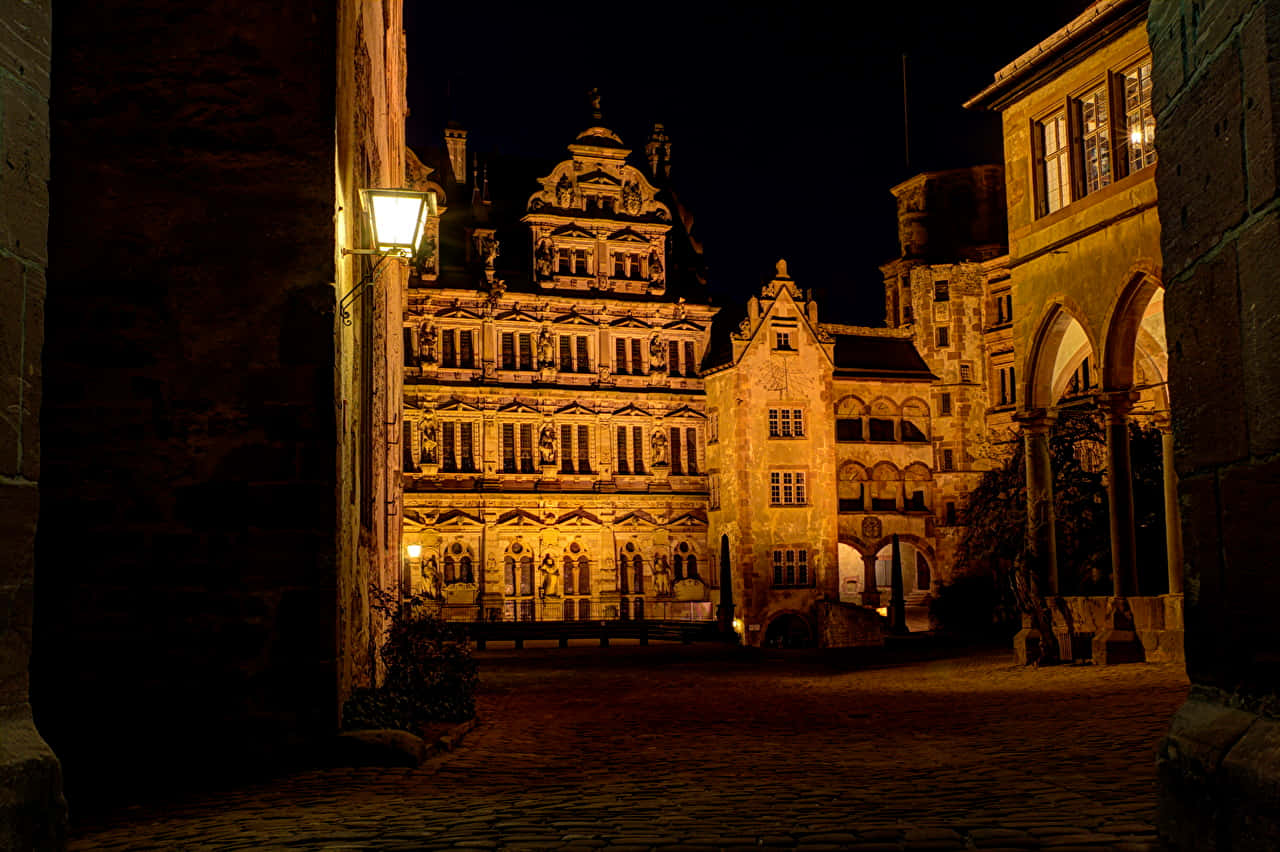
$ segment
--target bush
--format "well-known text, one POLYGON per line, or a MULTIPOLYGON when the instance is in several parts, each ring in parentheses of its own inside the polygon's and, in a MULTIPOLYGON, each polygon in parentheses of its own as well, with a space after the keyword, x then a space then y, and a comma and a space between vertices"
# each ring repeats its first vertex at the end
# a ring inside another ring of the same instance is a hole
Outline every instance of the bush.
POLYGON ((1017 631, 1017 614, 1002 608, 994 580, 988 576, 968 575, 956 578, 953 582, 941 585, 930 604, 929 612, 931 627, 948 633, 1005 638, 1017 631))
POLYGON ((440 617, 432 602, 415 598, 404 609, 381 600, 378 607, 389 615, 388 637, 379 651, 386 671, 383 682, 379 687, 356 689, 344 705, 343 723, 344 729, 393 728, 419 734, 427 723, 443 721, 464 721, 475 716, 474 692, 478 684, 477 667, 462 631, 440 617))

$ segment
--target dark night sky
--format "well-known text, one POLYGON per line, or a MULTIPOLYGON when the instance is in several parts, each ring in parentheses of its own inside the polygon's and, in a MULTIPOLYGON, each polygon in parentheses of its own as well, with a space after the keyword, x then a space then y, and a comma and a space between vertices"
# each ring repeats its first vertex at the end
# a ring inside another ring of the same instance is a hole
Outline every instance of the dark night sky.
MULTIPOLYGON (((568 155, 565 147, 590 121, 585 92, 600 87, 605 124, 617 132, 639 157, 652 122, 663 121, 671 138, 674 187, 697 220, 695 231, 704 243, 713 298, 724 304, 753 291, 783 256, 799 286, 818 289, 824 319, 879 324, 883 310, 878 265, 898 252, 891 186, 919 171, 1001 161, 998 117, 964 111, 959 104, 989 83, 995 71, 1083 10, 1089 0, 1027 0, 1019 4, 925 0, 871 4, 842 2, 663 2, 615 5, 406 1, 411 148, 440 143, 444 122, 457 119, 469 132, 470 151, 534 158, 549 166, 568 155), (911 165, 904 163, 901 55, 908 53, 911 165)), ((531 185, 493 191, 525 197, 536 188, 531 185)))

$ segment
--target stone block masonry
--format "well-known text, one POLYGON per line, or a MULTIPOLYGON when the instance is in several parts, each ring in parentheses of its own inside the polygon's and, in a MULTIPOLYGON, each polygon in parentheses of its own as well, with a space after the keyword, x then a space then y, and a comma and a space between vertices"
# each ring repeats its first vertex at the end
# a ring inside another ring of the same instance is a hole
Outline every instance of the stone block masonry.
POLYGON ((1165 273, 1175 445, 1186 546, 1186 659, 1193 686, 1191 698, 1179 709, 1159 750, 1160 832, 1178 848, 1256 850, 1280 848, 1280 761, 1277 757, 1280 655, 1273 608, 1280 586, 1272 556, 1280 545, 1280 536, 1267 510, 1280 494, 1275 455, 1280 443, 1275 407, 1280 391, 1272 366, 1280 356, 1277 338, 1276 214, 1280 206, 1276 180, 1280 70, 1272 58, 1280 47, 1280 1, 1238 0, 1208 4, 1156 0, 1149 13, 1160 166, 1157 175, 1165 273))

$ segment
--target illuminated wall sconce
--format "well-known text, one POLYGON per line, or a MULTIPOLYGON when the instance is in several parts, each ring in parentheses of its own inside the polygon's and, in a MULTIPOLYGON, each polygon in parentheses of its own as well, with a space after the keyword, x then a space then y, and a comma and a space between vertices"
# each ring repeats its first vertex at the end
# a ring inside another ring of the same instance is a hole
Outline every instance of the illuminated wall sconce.
POLYGON ((420 544, 410 544, 405 548, 410 559, 416 559, 420 557, 422 548, 420 544))
POLYGON ((438 215, 436 195, 431 191, 422 192, 402 189, 371 188, 360 190, 361 204, 374 247, 365 249, 342 248, 341 255, 356 255, 377 256, 380 260, 363 276, 361 282, 339 301, 339 310, 345 326, 351 324, 350 305, 365 287, 372 285, 377 268, 389 257, 414 260, 421 250, 429 219, 438 215))

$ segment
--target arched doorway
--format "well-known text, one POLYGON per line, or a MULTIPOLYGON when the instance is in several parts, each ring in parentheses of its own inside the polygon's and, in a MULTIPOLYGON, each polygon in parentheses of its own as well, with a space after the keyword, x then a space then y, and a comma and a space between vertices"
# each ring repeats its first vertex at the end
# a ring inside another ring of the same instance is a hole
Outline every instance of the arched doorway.
MULTIPOLYGON (((932 572, 928 555, 910 539, 900 538, 899 544, 901 557, 904 594, 909 595, 918 592, 924 593, 931 591, 932 572)), ((888 590, 891 584, 892 544, 887 542, 876 553, 876 582, 879 589, 888 590)))
POLYGON ((764 643, 765 647, 780 648, 797 648, 812 647, 815 643, 812 631, 807 621, 802 617, 793 613, 785 613, 772 620, 766 629, 764 643))
POLYGON ((843 602, 856 604, 861 603, 861 598, 863 582, 864 562, 860 552, 850 544, 843 542, 838 542, 838 561, 839 599, 843 602))

